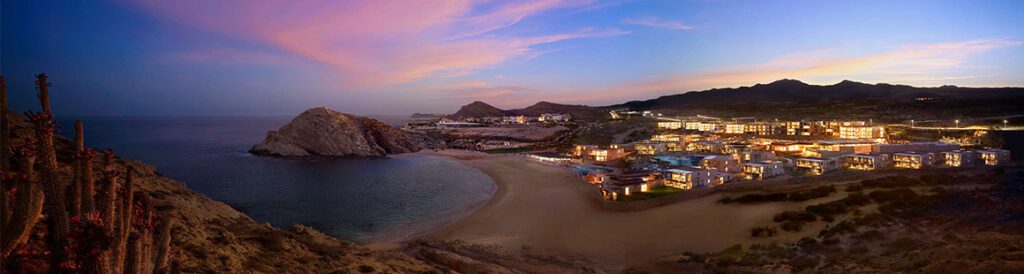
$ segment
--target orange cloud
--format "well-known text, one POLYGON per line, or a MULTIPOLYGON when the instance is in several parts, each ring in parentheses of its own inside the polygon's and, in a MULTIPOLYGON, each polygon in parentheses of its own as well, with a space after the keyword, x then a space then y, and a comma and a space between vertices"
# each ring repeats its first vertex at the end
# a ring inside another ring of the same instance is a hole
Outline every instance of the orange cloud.
POLYGON ((449 77, 467 75, 477 70, 497 65, 533 52, 532 46, 570 39, 619 35, 625 33, 617 30, 605 31, 582 30, 577 32, 528 37, 494 35, 494 31, 512 26, 526 17, 537 15, 549 10, 587 5, 588 1, 552 0, 519 1, 499 5, 491 3, 465 0, 415 1, 366 0, 362 1, 297 1, 252 0, 196 1, 158 1, 140 0, 140 6, 165 18, 204 30, 262 43, 294 56, 326 64, 340 71, 347 84, 373 88, 417 81, 430 77, 449 77))

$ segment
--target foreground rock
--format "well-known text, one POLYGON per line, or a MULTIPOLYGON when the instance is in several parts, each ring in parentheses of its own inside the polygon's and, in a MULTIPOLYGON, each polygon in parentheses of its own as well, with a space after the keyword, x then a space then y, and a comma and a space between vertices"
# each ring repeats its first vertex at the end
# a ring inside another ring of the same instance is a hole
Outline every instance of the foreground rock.
POLYGON ((342 157, 349 156, 378 157, 393 154, 416 152, 425 149, 439 148, 441 143, 423 134, 404 131, 370 118, 338 112, 324 107, 308 109, 277 131, 270 131, 264 141, 251 149, 252 154, 291 157, 314 156, 342 157))

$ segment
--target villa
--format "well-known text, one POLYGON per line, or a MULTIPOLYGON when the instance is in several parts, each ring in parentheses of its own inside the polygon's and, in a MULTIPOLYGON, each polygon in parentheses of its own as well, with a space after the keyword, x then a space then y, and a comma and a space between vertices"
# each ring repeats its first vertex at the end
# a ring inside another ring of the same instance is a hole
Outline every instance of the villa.
POLYGON ((959 144, 939 142, 911 142, 913 143, 895 144, 875 144, 872 148, 872 152, 877 153, 915 152, 927 152, 938 153, 946 151, 951 151, 961 149, 959 144))
POLYGON ((859 170, 877 170, 888 166, 891 162, 890 156, 887 154, 849 154, 841 156, 842 162, 842 166, 845 168, 859 170))
POLYGON ((607 148, 601 148, 595 145, 576 145, 571 153, 572 156, 581 158, 586 161, 603 162, 613 161, 621 158, 627 155, 624 148, 617 145, 611 145, 607 148))
POLYGON ((993 166, 1001 165, 1009 163, 1010 159, 1010 153, 1008 150, 1000 149, 989 149, 985 150, 979 150, 978 153, 982 163, 986 165, 993 166))
POLYGON ((761 162, 766 160, 775 159, 776 157, 775 153, 770 151, 758 150, 752 150, 750 151, 745 151, 737 153, 739 160, 744 163, 757 162, 761 162))
POLYGON ((730 155, 713 155, 705 157, 701 161, 701 168, 715 170, 720 172, 729 173, 737 173, 742 171, 742 167, 738 159, 730 155))
POLYGON ((892 157, 894 163, 894 167, 901 168, 920 169, 925 167, 929 167, 934 165, 936 158, 934 153, 901 152, 902 153, 894 153, 892 157))
POLYGON ((743 165, 743 174, 746 179, 755 180, 760 180, 785 174, 784 164, 780 161, 768 161, 756 162, 748 162, 743 165))
POLYGON ((545 113, 541 115, 536 119, 540 122, 569 122, 571 119, 571 115, 567 114, 557 114, 545 113))
POLYGON ((773 135, 780 134, 780 132, 776 132, 777 127, 771 123, 763 122, 756 122, 754 123, 749 123, 745 124, 743 129, 744 133, 762 136, 773 135))
POLYGON ((634 144, 634 148, 638 155, 652 155, 663 152, 668 151, 667 144, 663 143, 653 142, 642 142, 634 144))
POLYGON ((797 158, 795 164, 797 168, 804 170, 808 173, 814 175, 820 175, 837 170, 839 168, 839 164, 837 160, 829 158, 797 158))
POLYGON ((975 151, 965 150, 954 150, 954 151, 941 152, 941 160, 943 161, 943 165, 950 167, 967 167, 972 166, 976 163, 979 158, 975 151))
POLYGON ((664 185, 667 186, 687 190, 696 187, 702 187, 710 185, 716 178, 717 172, 711 170, 692 168, 679 168, 677 169, 668 169, 664 175, 664 185))

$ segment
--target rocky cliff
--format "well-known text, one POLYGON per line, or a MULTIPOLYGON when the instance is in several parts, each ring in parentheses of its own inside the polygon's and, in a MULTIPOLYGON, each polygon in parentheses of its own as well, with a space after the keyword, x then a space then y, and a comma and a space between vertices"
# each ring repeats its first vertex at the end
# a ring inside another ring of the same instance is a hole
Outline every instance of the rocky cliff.
POLYGON ((415 152, 421 150, 441 147, 441 143, 423 134, 409 132, 394 128, 385 123, 369 118, 339 112, 323 107, 306 110, 277 131, 270 131, 263 142, 254 146, 251 150, 253 154, 288 157, 319 156, 341 157, 350 156, 377 157, 392 154, 415 152))

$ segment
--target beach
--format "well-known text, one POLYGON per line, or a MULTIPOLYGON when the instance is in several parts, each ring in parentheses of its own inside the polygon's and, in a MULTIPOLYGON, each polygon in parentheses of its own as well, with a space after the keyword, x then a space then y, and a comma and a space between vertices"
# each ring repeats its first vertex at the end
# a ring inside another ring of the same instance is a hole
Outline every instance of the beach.
POLYGON ((716 202, 724 196, 719 194, 637 212, 621 212, 604 209, 593 195, 591 187, 585 184, 568 168, 543 164, 520 157, 499 156, 453 151, 429 152, 447 156, 479 169, 493 178, 498 188, 491 200, 462 219, 429 233, 424 237, 448 240, 461 240, 471 243, 493 245, 509 248, 526 247, 584 258, 607 270, 616 270, 626 265, 646 263, 683 252, 716 252, 736 244, 793 242, 824 225, 819 223, 812 224, 802 233, 783 232, 772 238, 752 238, 749 231, 753 227, 772 224, 771 216, 782 211, 800 208, 823 201, 815 200, 805 202, 769 203, 758 205, 724 205, 716 202))

